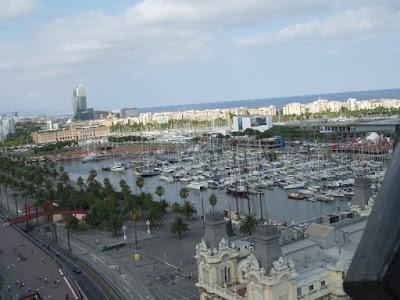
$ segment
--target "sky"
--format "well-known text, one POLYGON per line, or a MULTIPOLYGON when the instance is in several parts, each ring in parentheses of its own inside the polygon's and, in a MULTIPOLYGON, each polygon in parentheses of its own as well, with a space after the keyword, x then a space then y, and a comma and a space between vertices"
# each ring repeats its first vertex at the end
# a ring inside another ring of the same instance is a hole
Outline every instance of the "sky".
POLYGON ((88 106, 97 109, 113 109, 125 107, 146 107, 243 99, 251 99, 336 92, 393 88, 399 88, 400 46, 400 0, 153 0, 0 0, 0 111, 52 113, 71 113, 72 90, 79 82, 88 85, 88 106))

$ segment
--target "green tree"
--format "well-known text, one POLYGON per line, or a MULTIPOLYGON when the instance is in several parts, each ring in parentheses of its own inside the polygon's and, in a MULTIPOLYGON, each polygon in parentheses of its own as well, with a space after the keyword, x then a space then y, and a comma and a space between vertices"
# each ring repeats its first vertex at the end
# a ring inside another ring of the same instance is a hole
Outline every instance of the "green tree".
POLYGON ((173 213, 177 216, 179 216, 183 214, 183 208, 181 204, 180 206, 180 204, 176 202, 172 204, 171 208, 173 213))
POLYGON ((69 251, 72 251, 70 241, 70 230, 77 230, 79 227, 79 223, 78 219, 74 216, 69 216, 66 223, 65 227, 67 231, 67 237, 68 247, 69 251))
POLYGON ((119 216, 116 214, 112 214, 110 218, 107 223, 108 227, 112 232, 114 238, 118 233, 120 229, 121 231, 122 225, 122 223, 119 216))
POLYGON ((209 199, 208 199, 209 201, 210 206, 211 204, 213 211, 213 215, 215 211, 215 207, 217 203, 217 198, 215 194, 211 194, 213 195, 210 195, 209 199))
POLYGON ((137 232, 137 223, 140 219, 141 216, 140 211, 139 209, 135 207, 134 209, 133 207, 129 213, 129 215, 131 219, 134 223, 134 229, 135 239, 135 243, 136 249, 138 249, 137 232))
POLYGON ((157 224, 162 217, 163 216, 163 212, 161 207, 158 202, 153 202, 148 206, 145 219, 150 221, 150 226, 153 227, 157 224))
POLYGON ((187 220, 189 220, 192 216, 196 214, 197 212, 196 208, 193 205, 193 204, 188 201, 185 201, 182 208, 183 210, 184 215, 185 215, 187 220))
POLYGON ((160 185, 158 187, 157 185, 155 192, 158 197, 159 195, 160 203, 161 201, 161 197, 164 195, 165 191, 164 187, 160 185))
POLYGON ((188 197, 190 193, 189 189, 185 188, 181 188, 179 194, 181 198, 182 198, 185 202, 188 197))
POLYGON ((140 190, 141 191, 145 184, 144 180, 142 176, 137 176, 136 181, 136 185, 140 190))
POLYGON ((15 208, 16 212, 16 216, 20 215, 19 214, 18 209, 18 194, 17 192, 13 192, 12 195, 12 196, 14 200, 15 208))
POLYGON ((175 234, 176 234, 178 240, 180 240, 182 236, 182 233, 190 229, 187 223, 180 217, 176 217, 175 221, 171 224, 171 232, 175 234))
POLYGON ((256 219, 253 215, 249 214, 245 216, 244 220, 241 220, 239 226, 239 230, 243 235, 248 236, 253 235, 255 232, 257 225, 258 224, 256 219))
POLYGON ((82 192, 84 191, 84 186, 85 184, 83 179, 80 175, 77 179, 77 185, 79 188, 81 193, 82 192))
POLYGON ((122 193, 123 197, 125 210, 128 210, 129 208, 129 204, 132 194, 129 186, 124 179, 121 179, 119 183, 122 193))

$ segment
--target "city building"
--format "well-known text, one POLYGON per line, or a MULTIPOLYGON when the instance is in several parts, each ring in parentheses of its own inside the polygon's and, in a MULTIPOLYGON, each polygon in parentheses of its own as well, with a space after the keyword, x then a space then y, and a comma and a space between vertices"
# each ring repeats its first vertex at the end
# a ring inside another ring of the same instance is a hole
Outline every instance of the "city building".
POLYGON ((88 108, 87 105, 87 87, 83 84, 79 84, 74 90, 73 92, 72 105, 73 116, 74 120, 92 120, 94 117, 94 113, 93 108, 88 108))
POLYGON ((369 110, 374 109, 379 107, 386 108, 400 108, 400 100, 396 99, 378 99, 362 100, 360 101, 354 98, 350 98, 346 101, 331 101, 323 99, 319 99, 310 103, 304 104, 297 102, 290 103, 286 104, 283 108, 283 115, 300 115, 306 113, 321 113, 329 111, 332 112, 340 112, 343 107, 350 111, 363 110, 369 110))
POLYGON ((400 118, 385 118, 383 119, 370 120, 342 119, 337 120, 329 119, 305 120, 289 123, 287 124, 288 126, 297 127, 310 132, 333 133, 337 133, 341 136, 362 137, 371 132, 375 132, 379 134, 382 134, 386 137, 397 138, 400 134, 400 118))
POLYGON ((122 110, 121 108, 120 116, 121 118, 134 117, 138 117, 139 115, 139 110, 136 108, 123 108, 122 110))
POLYGON ((294 102, 296 103, 290 103, 284 106, 283 109, 283 115, 300 115, 304 113, 305 113, 305 105, 299 102, 294 102))
POLYGON ((0 118, 0 141, 5 139, 9 134, 11 134, 15 133, 15 125, 17 118, 18 114, 14 113, 13 114, 3 115, 0 118))
POLYGON ((109 127, 105 126, 80 126, 72 126, 69 128, 54 130, 46 130, 34 132, 31 134, 33 142, 37 144, 55 143, 61 141, 76 141, 92 139, 99 139, 108 137, 110 133, 109 127))
POLYGON ((222 213, 210 213, 205 216, 205 230, 204 237, 196 247, 196 257, 198 269, 198 281, 196 285, 199 289, 201 300, 221 299, 256 300, 336 299, 350 299, 343 290, 343 281, 367 222, 367 218, 370 213, 374 203, 370 195, 370 182, 362 179, 355 183, 356 192, 353 198, 351 210, 333 213, 301 223, 290 225, 275 225, 266 223, 259 225, 254 236, 235 240, 228 237, 227 232, 227 225, 222 213))
POLYGON ((260 131, 264 131, 272 127, 272 119, 270 115, 251 115, 247 116, 234 116, 233 119, 233 131, 243 131, 250 128, 256 130, 260 131))
POLYGON ((315 113, 320 113, 328 110, 328 102, 330 101, 323 99, 319 99, 317 100, 312 102, 306 105, 305 108, 306 112, 314 114, 315 113))
POLYGON ((108 118, 108 117, 110 114, 110 112, 108 111, 94 110, 93 117, 94 120, 104 119, 108 118))
POLYGON ((272 105, 269 106, 252 108, 248 108, 248 113, 251 114, 257 114, 268 115, 275 116, 277 113, 276 107, 272 105))

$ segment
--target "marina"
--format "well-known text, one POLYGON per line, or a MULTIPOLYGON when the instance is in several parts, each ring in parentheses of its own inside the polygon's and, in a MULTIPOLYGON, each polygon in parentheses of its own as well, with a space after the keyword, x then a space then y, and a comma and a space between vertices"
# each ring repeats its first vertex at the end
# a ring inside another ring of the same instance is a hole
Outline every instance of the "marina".
POLYGON ((260 218, 268 218, 280 222, 297 222, 331 212, 348 209, 353 192, 354 178, 365 177, 371 180, 374 196, 381 185, 391 153, 389 152, 379 156, 366 153, 335 152, 331 145, 314 143, 288 143, 284 150, 252 147, 245 147, 227 143, 218 139, 212 141, 205 139, 197 142, 187 142, 180 150, 167 152, 152 150, 133 155, 127 153, 123 155, 109 157, 102 160, 87 160, 86 158, 57 162, 68 171, 72 179, 76 180, 79 176, 86 177, 92 169, 96 170, 98 180, 103 181, 107 176, 118 190, 119 181, 124 178, 134 192, 140 192, 135 184, 137 176, 143 177, 145 184, 142 192, 151 193, 156 200, 155 190, 158 185, 163 186, 166 192, 164 196, 165 200, 170 203, 183 201, 178 195, 181 188, 185 187, 190 190, 188 199, 193 203, 199 216, 211 209, 207 200, 211 194, 215 194, 218 199, 216 208, 231 213, 243 215, 250 213, 260 218))

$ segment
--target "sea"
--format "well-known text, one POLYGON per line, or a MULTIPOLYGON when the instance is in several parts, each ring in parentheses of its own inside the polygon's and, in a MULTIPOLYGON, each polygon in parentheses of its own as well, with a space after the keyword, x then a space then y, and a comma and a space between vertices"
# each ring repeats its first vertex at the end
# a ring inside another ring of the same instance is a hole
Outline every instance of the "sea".
POLYGON ((400 88, 394 89, 383 89, 379 90, 357 91, 335 93, 317 94, 294 96, 279 97, 273 98, 249 99, 245 99, 225 101, 176 105, 162 106, 157 107, 139 108, 140 112, 168 112, 190 110, 198 109, 199 110, 223 108, 244 107, 252 107, 270 105, 281 107, 291 102, 307 103, 318 99, 322 99, 342 101, 346 101, 350 98, 355 98, 358 100, 383 99, 400 99, 400 88))
MULTIPOLYGON (((293 102, 307 103, 321 98, 322 99, 345 101, 350 98, 355 98, 358 100, 383 99, 400 99, 400 88, 396 88, 392 89, 385 89, 375 90, 326 93, 294 96, 274 97, 255 99, 242 99, 221 101, 209 102, 204 102, 188 104, 171 105, 167 105, 152 107, 142 107, 138 106, 139 112, 143 113, 148 112, 170 112, 190 110, 198 109, 199 110, 223 108, 246 107, 252 107, 273 105, 277 107, 281 107, 288 103, 293 102)), ((63 111, 48 111, 45 114, 43 111, 19 110, 19 115, 23 117, 46 116, 71 117, 71 113, 63 111)), ((104 107, 104 110, 110 110, 115 109, 115 107, 104 107)), ((7 114, 11 111, 0 111, 0 114, 7 114)))

